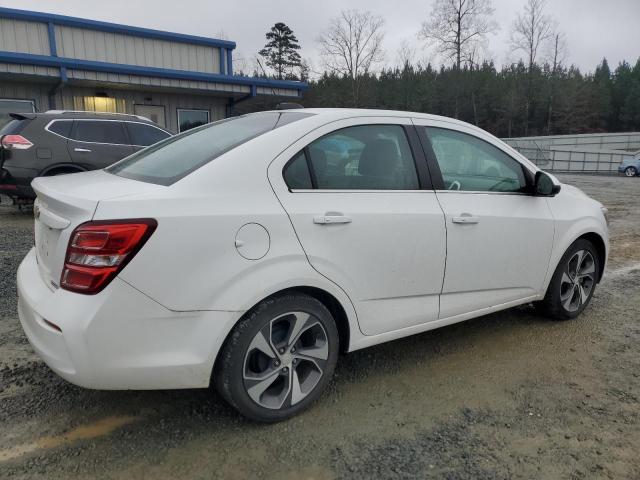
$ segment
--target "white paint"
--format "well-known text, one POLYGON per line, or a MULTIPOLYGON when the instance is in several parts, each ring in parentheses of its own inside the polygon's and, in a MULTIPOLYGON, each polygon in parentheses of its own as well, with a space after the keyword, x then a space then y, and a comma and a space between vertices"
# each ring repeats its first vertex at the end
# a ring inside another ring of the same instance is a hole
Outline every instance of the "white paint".
POLYGON ((326 133, 348 125, 375 123, 438 123, 477 136, 505 151, 534 174, 537 167, 499 140, 477 128, 458 121, 427 115, 365 110, 308 110, 314 116, 283 126, 230 151, 169 187, 128 180, 101 171, 36 179, 33 184, 41 207, 70 225, 58 230, 36 224, 36 249, 29 253, 18 270, 19 312, 22 325, 36 351, 52 369, 71 382, 91 388, 184 388, 208 386, 215 357, 229 332, 246 311, 266 297, 284 289, 303 286, 321 289, 335 297, 345 310, 350 331, 349 351, 446 325, 542 298, 558 261, 575 238, 590 232, 600 235, 609 249, 607 229, 600 204, 568 185, 553 199, 521 195, 420 191, 321 191, 289 192, 281 175, 283 165, 301 148, 326 133), (96 295, 80 295, 51 286, 59 280, 71 230, 87 220, 155 218, 159 226, 140 252, 108 287, 96 295), (352 219, 350 223, 314 223, 315 216, 335 216, 336 211, 352 219), (451 219, 465 213, 473 214, 479 223, 455 225, 451 219), (62 333, 50 328, 43 319, 60 326, 62 333))

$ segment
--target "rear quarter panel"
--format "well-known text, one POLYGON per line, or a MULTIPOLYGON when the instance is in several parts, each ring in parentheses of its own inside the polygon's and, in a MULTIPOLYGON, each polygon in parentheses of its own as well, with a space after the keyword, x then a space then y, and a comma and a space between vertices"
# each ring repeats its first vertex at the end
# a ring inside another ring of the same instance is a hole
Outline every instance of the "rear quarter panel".
POLYGON ((107 200, 99 203, 94 219, 152 217, 158 221, 158 227, 145 246, 120 274, 121 278, 166 307, 174 311, 207 310, 245 311, 272 293, 296 286, 310 286, 324 289, 338 299, 356 325, 354 312, 350 301, 341 289, 311 268, 289 219, 267 180, 267 165, 291 135, 283 128, 274 137, 261 142, 250 142, 218 158, 171 186, 162 188, 160 193, 107 200), (265 256, 257 260, 247 260, 238 253, 235 243, 237 231, 248 223, 258 223, 268 231, 270 248, 265 256))

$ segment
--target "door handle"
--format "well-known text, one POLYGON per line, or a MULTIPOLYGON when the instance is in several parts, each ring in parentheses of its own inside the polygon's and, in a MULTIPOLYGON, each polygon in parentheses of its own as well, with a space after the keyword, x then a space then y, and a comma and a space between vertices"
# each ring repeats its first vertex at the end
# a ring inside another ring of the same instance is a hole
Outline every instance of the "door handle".
POLYGON ((73 151, 77 152, 88 153, 92 152, 92 150, 84 148, 77 148, 77 147, 73 149, 75 150, 73 151))
POLYGON ((456 216, 452 218, 452 223, 461 224, 476 224, 480 221, 479 217, 467 213, 463 213, 459 216, 456 216))
POLYGON ((326 225, 327 224, 342 224, 351 223, 352 219, 349 217, 339 213, 333 212, 328 212, 324 215, 314 216, 313 221, 316 224, 326 225))

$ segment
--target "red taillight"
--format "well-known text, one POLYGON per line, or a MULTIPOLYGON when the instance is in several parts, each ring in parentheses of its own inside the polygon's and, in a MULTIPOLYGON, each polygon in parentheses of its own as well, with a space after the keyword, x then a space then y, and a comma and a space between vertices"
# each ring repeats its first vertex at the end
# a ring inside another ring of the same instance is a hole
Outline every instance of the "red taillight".
POLYGON ((60 284, 63 289, 79 293, 94 294, 102 290, 134 256, 146 242, 157 226, 157 222, 152 219, 138 219, 118 221, 96 221, 83 224, 77 227, 71 235, 66 255, 65 264, 62 272, 60 284))
POLYGON ((34 145, 31 142, 22 136, 20 135, 13 135, 9 134, 2 137, 1 143, 3 148, 8 149, 24 150, 28 149, 34 145))

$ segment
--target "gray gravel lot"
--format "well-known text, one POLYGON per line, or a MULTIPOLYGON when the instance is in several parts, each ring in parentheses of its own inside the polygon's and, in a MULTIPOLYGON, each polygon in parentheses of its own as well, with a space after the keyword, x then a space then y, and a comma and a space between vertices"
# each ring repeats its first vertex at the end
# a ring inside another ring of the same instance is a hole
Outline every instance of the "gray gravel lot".
POLYGON ((611 213, 612 254, 606 275, 587 311, 576 321, 552 322, 539 317, 531 307, 518 308, 343 356, 329 390, 309 411, 283 424, 264 426, 244 421, 210 391, 105 392, 86 390, 69 384, 54 375, 33 353, 20 328, 16 312, 15 270, 32 243, 32 216, 0 209, 0 478, 232 478, 328 479, 333 478, 420 478, 473 479, 529 478, 569 479, 590 478, 640 479, 640 352, 640 179, 586 176, 560 176, 564 182, 574 184, 608 206, 611 213))

